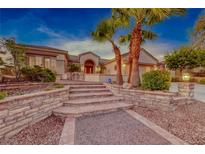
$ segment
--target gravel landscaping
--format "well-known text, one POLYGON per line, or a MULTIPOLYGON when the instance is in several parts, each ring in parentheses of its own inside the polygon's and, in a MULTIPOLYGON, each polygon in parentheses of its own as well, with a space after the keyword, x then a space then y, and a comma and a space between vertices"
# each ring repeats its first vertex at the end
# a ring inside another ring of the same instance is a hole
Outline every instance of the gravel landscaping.
POLYGON ((6 140, 0 139, 0 144, 3 145, 7 144, 10 145, 41 145, 39 144, 46 145, 58 145, 63 127, 64 121, 54 116, 51 116, 33 125, 26 128, 14 136, 6 140))
POLYGON ((124 145, 129 144, 127 145, 146 144, 170 144, 168 141, 150 129, 143 124, 132 117, 127 113, 123 111, 118 111, 116 112, 109 113, 103 114, 99 114, 97 115, 80 117, 76 119, 75 128, 76 126, 75 135, 75 144, 80 145, 78 144, 89 145, 124 145))
POLYGON ((187 105, 178 106, 176 110, 172 112, 153 109, 149 108, 137 107, 134 110, 139 114, 140 114, 168 131, 176 136, 189 143, 190 144, 205 144, 205 104, 201 102, 198 102, 187 105))
POLYGON ((58 88, 63 88, 63 85, 62 84, 50 83, 32 83, 34 84, 27 82, 29 83, 23 82, 21 83, 4 84, 3 83, 0 87, 0 90, 3 91, 5 91, 8 95, 9 96, 14 96, 27 94, 39 92, 43 91, 47 91, 52 90, 58 88))

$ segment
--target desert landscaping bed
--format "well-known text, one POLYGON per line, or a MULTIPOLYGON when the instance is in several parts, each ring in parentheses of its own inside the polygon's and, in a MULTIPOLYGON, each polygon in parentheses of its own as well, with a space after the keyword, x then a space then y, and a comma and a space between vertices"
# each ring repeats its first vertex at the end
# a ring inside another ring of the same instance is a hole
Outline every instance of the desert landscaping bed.
POLYGON ((0 139, 0 144, 3 145, 7 144, 12 145, 41 145, 39 144, 46 145, 55 145, 59 144, 59 142, 61 134, 63 128, 64 120, 61 119, 54 116, 51 116, 47 118, 30 126, 29 126, 14 136, 6 140, 0 139))
POLYGON ((190 104, 178 106, 176 110, 174 111, 164 111, 155 109, 140 107, 136 107, 134 110, 139 114, 147 118, 161 127, 165 129, 176 136, 189 143, 190 144, 205 144, 205 103, 200 102, 196 102, 190 104))
POLYGON ((6 92, 8 96, 12 96, 23 95, 33 93, 44 91, 52 90, 53 87, 54 89, 56 85, 58 86, 57 84, 53 83, 42 83, 36 82, 38 83, 34 82, 35 83, 31 82, 23 82, 21 83, 12 83, 4 84, 0 85, 0 91, 2 91, 6 92))

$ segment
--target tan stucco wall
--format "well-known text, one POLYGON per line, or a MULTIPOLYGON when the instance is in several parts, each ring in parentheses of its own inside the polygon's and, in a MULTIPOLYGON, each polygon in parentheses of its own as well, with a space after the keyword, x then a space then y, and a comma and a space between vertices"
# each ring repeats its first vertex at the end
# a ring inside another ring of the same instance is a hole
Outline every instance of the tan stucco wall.
MULTIPOLYGON (((158 61, 148 54, 142 50, 140 54, 140 58, 139 61, 141 64, 139 68, 140 76, 146 72, 148 72, 153 69, 154 69, 156 68, 152 65, 156 65, 158 62, 158 61)), ((104 73, 106 74, 110 74, 113 75, 117 74, 117 70, 115 69, 116 65, 116 62, 114 61, 112 62, 111 62, 105 65, 106 69, 104 73)), ((128 56, 130 55, 125 55, 127 56, 122 57, 122 74, 124 75, 128 75, 129 69, 129 64, 127 64, 128 60, 128 56)))
POLYGON ((85 54, 81 56, 80 57, 80 64, 83 65, 84 65, 84 63, 88 60, 92 60, 95 64, 97 67, 99 64, 99 57, 94 55, 90 53, 86 54, 85 54))

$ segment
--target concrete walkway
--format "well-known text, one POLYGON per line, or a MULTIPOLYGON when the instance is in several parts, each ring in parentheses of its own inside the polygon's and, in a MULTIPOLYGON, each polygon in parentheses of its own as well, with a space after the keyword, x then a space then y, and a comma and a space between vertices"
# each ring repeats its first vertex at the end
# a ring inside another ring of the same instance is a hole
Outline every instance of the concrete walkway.
MULTIPOLYGON (((196 83, 195 86, 195 90, 194 97, 195 99, 200 101, 205 102, 205 85, 199 84, 196 83)), ((170 90, 172 92, 177 92, 178 90, 178 83, 177 82, 173 82, 171 85, 170 90)))
POLYGON ((75 144, 80 145, 78 144, 89 145, 124 145, 147 144, 171 144, 168 141, 144 125, 140 122, 136 120, 127 113, 123 111, 116 111, 118 112, 114 112, 105 114, 101 114, 90 116, 86 116, 77 118, 75 124, 76 127, 75 132, 75 144))

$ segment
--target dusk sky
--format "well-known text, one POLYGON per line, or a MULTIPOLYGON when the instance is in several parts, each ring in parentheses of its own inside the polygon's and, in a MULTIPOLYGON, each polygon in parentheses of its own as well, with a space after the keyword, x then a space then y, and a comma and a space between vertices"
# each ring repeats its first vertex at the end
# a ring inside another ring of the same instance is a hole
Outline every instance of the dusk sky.
MULTIPOLYGON (((112 48, 109 43, 99 43, 92 41, 90 34, 95 28, 97 24, 102 20, 110 17, 111 13, 111 9, 0 9, 0 37, 15 37, 18 44, 19 43, 48 46, 55 47, 61 49, 67 50, 71 54, 78 54, 87 51, 92 51, 104 58, 109 58, 113 57, 112 48)), ((160 60, 166 52, 171 51, 175 48, 180 46, 189 42, 189 36, 192 30, 194 24, 199 15, 205 10, 201 9, 188 9, 185 16, 176 17, 172 17, 158 24, 153 26, 151 29, 158 34, 158 38, 154 41, 149 41, 144 44, 143 47, 160 60)), ((128 52, 127 45, 122 45, 120 46, 122 53, 128 52)), ((119 33, 124 33, 130 30, 120 30, 119 33)))

